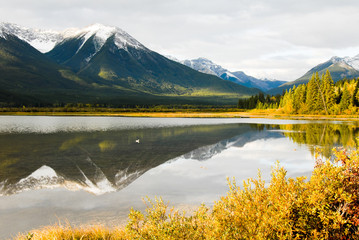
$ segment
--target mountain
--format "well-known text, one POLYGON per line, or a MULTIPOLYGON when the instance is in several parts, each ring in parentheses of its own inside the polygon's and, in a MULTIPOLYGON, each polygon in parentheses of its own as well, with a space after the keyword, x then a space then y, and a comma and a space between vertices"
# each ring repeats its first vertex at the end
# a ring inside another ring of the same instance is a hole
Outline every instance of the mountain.
POLYGON ((240 86, 212 75, 201 73, 167 58, 147 48, 120 28, 95 24, 82 29, 70 29, 60 32, 48 31, 24 28, 13 24, 1 23, 0 28, 1 53, 0 58, 0 86, 3 92, 0 97, 0 103, 19 102, 26 102, 28 98, 32 98, 34 102, 46 102, 52 104, 58 102, 73 102, 119 104, 163 104, 170 103, 181 104, 185 103, 206 104, 235 104, 238 98, 258 93, 258 90, 240 86), (19 82, 27 82, 23 87, 18 88, 19 82))
POLYGON ((196 58, 198 59, 179 61, 183 64, 196 70, 201 72, 218 76, 220 76, 223 74, 228 72, 229 74, 229 71, 220 66, 205 58, 196 58))
POLYGON ((346 57, 342 58, 335 56, 329 60, 325 62, 318 65, 311 69, 301 77, 294 81, 285 83, 277 88, 270 91, 273 94, 282 93, 284 90, 292 88, 294 85, 298 85, 308 83, 313 74, 318 73, 320 77, 323 73, 324 75, 327 70, 329 70, 332 78, 334 82, 345 78, 347 79, 351 79, 359 77, 359 54, 354 57, 346 57))
MULTIPOLYGON (((240 71, 234 72, 230 72, 229 70, 225 69, 221 66, 212 62, 212 61, 205 58, 197 58, 199 59, 187 60, 181 61, 177 60, 179 62, 198 71, 209 74, 215 75, 225 80, 228 80, 237 84, 251 88, 257 88, 263 91, 267 91, 273 88, 276 88, 286 82, 282 81, 263 79, 265 80, 255 78, 251 76, 246 75, 244 72, 240 71)), ((176 60, 175 58, 171 59, 176 60)))
POLYGON ((42 104, 49 103, 49 100, 53 102, 60 101, 76 101, 76 96, 73 94, 81 91, 84 87, 72 80, 64 77, 62 73, 67 72, 71 76, 71 71, 57 64, 23 40, 6 31, 3 27, 0 32, 0 102, 10 103, 15 102, 19 103, 42 104))

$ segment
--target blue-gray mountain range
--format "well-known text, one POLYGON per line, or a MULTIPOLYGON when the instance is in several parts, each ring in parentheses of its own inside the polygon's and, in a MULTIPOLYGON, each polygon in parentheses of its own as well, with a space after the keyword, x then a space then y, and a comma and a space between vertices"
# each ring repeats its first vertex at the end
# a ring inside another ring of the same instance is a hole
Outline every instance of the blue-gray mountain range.
POLYGON ((179 62, 198 71, 205 73, 214 75, 219 77, 225 80, 228 80, 237 84, 251 88, 256 88, 261 90, 265 92, 269 90, 277 87, 287 82, 283 81, 266 79, 260 79, 247 75, 242 71, 238 71, 232 72, 215 63, 208 59, 204 58, 199 58, 190 60, 186 60, 180 61, 173 57, 169 57, 169 58, 179 62))

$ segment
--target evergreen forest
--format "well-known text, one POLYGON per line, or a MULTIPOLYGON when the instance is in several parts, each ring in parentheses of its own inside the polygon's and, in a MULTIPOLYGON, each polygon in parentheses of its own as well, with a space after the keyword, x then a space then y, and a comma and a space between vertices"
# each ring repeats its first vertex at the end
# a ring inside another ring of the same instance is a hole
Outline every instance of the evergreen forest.
POLYGON ((359 94, 358 90, 359 86, 359 78, 350 80, 344 79, 334 83, 329 71, 327 69, 326 73, 321 76, 317 73, 313 74, 310 80, 307 84, 302 84, 285 91, 282 95, 278 95, 272 96, 261 93, 246 99, 240 99, 238 102, 238 108, 245 109, 277 109, 284 113, 291 114, 322 114, 327 115, 350 114, 357 114, 359 105, 359 94))

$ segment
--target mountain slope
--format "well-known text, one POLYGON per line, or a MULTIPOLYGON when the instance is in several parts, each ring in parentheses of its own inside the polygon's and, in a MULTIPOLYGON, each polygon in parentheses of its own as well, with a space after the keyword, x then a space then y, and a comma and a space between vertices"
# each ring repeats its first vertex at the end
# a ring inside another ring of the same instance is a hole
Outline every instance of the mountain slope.
POLYGON ((359 54, 353 58, 346 57, 344 58, 337 57, 333 57, 329 60, 325 62, 318 65, 311 69, 301 77, 294 81, 285 83, 277 88, 270 91, 273 94, 282 93, 284 90, 292 88, 294 85, 298 85, 308 83, 313 74, 318 72, 320 76, 329 70, 332 78, 335 82, 344 78, 351 79, 359 77, 359 54))
POLYGON ((209 74, 215 75, 225 80, 233 82, 237 84, 251 88, 257 88, 263 91, 267 91, 273 88, 276 88, 286 82, 284 81, 279 81, 275 80, 273 81, 265 79, 265 80, 255 78, 251 76, 246 75, 244 72, 240 71, 235 72, 231 72, 217 64, 216 64, 209 60, 204 58, 197 58, 199 59, 187 60, 182 61, 176 60, 179 62, 198 71, 209 74))
POLYGON ((63 76, 63 73, 67 73, 67 76, 71 76, 71 71, 58 65, 28 44, 15 36, 3 33, 4 37, 0 37, 0 84, 2 92, 0 99, 3 102, 18 102, 45 103, 49 101, 62 101, 60 100, 74 101, 75 97, 70 96, 72 92, 81 90, 84 86, 75 81, 63 76), (62 97, 54 93, 59 91, 63 92, 62 97))

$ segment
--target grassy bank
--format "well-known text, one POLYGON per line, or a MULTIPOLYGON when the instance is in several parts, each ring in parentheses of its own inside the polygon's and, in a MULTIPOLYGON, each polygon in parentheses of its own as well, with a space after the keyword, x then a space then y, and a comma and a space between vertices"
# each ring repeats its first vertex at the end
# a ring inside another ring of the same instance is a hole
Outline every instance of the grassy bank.
POLYGON ((359 120, 359 115, 325 115, 303 114, 288 114, 276 109, 252 110, 241 110, 233 108, 209 108, 201 109, 197 108, 181 109, 146 108, 87 108, 72 108, 68 109, 64 108, 28 108, 24 109, 20 108, 0 108, 0 115, 39 116, 107 116, 130 117, 154 117, 177 118, 262 118, 285 119, 297 119, 320 120, 359 120))
POLYGON ((264 182, 259 174, 258 179, 248 179, 241 188, 236 185, 235 180, 229 181, 229 192, 215 203, 212 209, 203 205, 190 214, 168 208, 167 204, 160 199, 153 201, 148 200, 146 214, 132 209, 126 227, 109 228, 98 226, 73 228, 69 226, 53 226, 20 235, 16 239, 155 239, 358 239, 359 229, 359 160, 358 151, 349 152, 343 150, 335 152, 336 159, 331 162, 317 159, 315 168, 310 179, 306 181, 305 177, 287 178, 285 169, 277 164, 272 170, 272 178, 269 184, 264 182))

